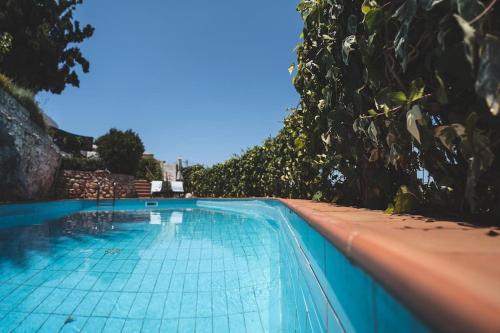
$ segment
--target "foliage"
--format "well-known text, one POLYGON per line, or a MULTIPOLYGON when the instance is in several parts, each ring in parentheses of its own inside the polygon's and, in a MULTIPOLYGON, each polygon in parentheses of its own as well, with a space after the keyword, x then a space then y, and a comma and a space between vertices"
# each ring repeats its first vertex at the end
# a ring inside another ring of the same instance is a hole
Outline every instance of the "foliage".
POLYGON ((0 73, 0 88, 4 90, 12 96, 24 107, 28 110, 31 120, 45 130, 46 128, 46 124, 41 110, 38 104, 35 100, 34 94, 30 90, 20 87, 14 83, 6 76, 0 73))
POLYGON ((89 71, 89 62, 83 56, 77 44, 92 36, 94 30, 89 24, 82 28, 79 21, 74 19, 73 14, 76 7, 84 0, 2 0, 0 4, 0 32, 9 34, 11 43, 8 51, 0 59, 0 71, 12 78, 16 83, 37 93, 41 90, 49 90, 54 93, 61 93, 67 84, 79 87, 79 79, 76 70, 78 65, 85 74, 89 71))
POLYGON ((101 159, 94 158, 74 157, 69 158, 63 158, 61 168, 64 170, 88 171, 102 170, 105 168, 104 164, 101 159))
POLYGON ((67 153, 72 154, 75 156, 81 156, 81 151, 91 151, 93 144, 93 138, 91 137, 82 136, 70 133, 57 128, 51 127, 48 131, 51 136, 58 147, 63 151, 67 153))
POLYGON ((322 200, 382 209, 401 213, 415 210, 419 207, 453 213, 500 216, 500 120, 498 116, 500 101, 500 5, 473 0, 416 0, 398 1, 378 0, 352 1, 326 0, 302 0, 297 7, 304 21, 303 40, 297 47, 298 63, 289 67, 290 72, 295 72, 293 82, 301 97, 300 105, 290 113, 278 135, 265 143, 227 161, 192 173, 190 182, 196 195, 219 196, 286 196, 311 199, 315 193, 321 193, 322 200))
POLYGON ((0 33, 0 62, 3 58, 3 56, 9 52, 10 52, 12 45, 12 35, 8 33, 0 33))
POLYGON ((198 164, 182 168, 181 172, 183 176, 184 181, 183 185, 186 193, 192 193, 200 184, 192 183, 194 174, 197 172, 204 170, 203 166, 199 164, 198 164))
POLYGON ((158 180, 163 180, 163 173, 160 162, 154 158, 148 157, 143 157, 140 161, 138 169, 136 174, 136 178, 141 179, 145 179, 149 181, 158 180))
POLYGON ((95 142, 97 146, 97 153, 102 160, 106 168, 113 173, 120 173, 124 174, 135 175, 138 169, 144 150, 144 146, 138 134, 131 130, 123 131, 113 128, 106 134, 98 138, 95 142))

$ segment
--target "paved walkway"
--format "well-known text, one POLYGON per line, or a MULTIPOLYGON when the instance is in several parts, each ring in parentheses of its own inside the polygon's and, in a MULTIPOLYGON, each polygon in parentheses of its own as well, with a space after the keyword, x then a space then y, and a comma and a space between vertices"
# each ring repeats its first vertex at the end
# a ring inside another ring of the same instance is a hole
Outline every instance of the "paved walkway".
POLYGON ((500 332, 500 230, 493 228, 478 228, 455 222, 437 220, 416 216, 391 216, 378 211, 338 206, 302 200, 292 200, 282 199, 281 201, 297 212, 355 262, 367 270, 407 306, 419 315, 434 328, 441 331, 468 332, 500 332))

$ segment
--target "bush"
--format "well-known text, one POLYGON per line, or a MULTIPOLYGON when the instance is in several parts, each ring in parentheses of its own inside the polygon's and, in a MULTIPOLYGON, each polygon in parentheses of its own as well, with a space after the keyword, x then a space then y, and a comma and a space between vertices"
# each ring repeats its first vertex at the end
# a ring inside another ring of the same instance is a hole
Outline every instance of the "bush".
POLYGON ((63 158, 61 168, 64 170, 87 171, 91 171, 102 170, 105 168, 103 163, 100 159, 92 158, 74 157, 69 158, 63 158))
POLYGON ((140 161, 137 173, 136 174, 136 178, 141 179, 145 179, 149 181, 158 180, 163 180, 163 173, 160 162, 154 158, 148 157, 143 157, 140 161))
POLYGON ((11 79, 4 75, 5 74, 0 73, 0 87, 8 93, 13 97, 24 107, 28 110, 31 119, 34 123, 38 125, 44 130, 46 130, 46 124, 44 119, 43 114, 38 104, 35 99, 33 92, 27 89, 21 87, 15 84, 11 79))
POLYGON ((458 1, 354 1, 346 2, 302 0, 297 7, 304 21, 303 39, 297 47, 298 63, 289 69, 296 72, 293 82, 301 97, 300 105, 285 119, 284 126, 276 137, 220 164, 196 170, 185 177, 194 193, 201 196, 266 196, 271 195, 332 201, 401 213, 423 209, 467 216, 500 217, 500 91, 498 87, 500 80, 500 10, 484 11, 484 3, 474 0, 465 3, 458 1))
POLYGON ((144 146, 138 134, 129 129, 126 131, 122 131, 113 128, 106 134, 98 138, 95 142, 97 146, 97 152, 105 167, 111 172, 131 175, 135 175, 138 170, 141 159, 144 152, 144 146))

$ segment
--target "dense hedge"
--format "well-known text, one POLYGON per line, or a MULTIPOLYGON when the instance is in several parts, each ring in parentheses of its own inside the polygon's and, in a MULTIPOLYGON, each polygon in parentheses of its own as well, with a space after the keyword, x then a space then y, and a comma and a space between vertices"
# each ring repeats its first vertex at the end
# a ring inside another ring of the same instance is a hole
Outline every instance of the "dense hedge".
POLYGON ((66 157, 62 159, 61 170, 89 171, 104 170, 105 166, 101 159, 96 158, 74 157, 66 157))
POLYGON ((500 96, 500 5, 494 1, 486 3, 470 0, 344 1, 325 0, 304 0, 297 6, 304 20, 303 41, 297 46, 298 64, 289 68, 296 73, 293 82, 301 97, 300 105, 291 111, 278 135, 238 156, 209 168, 197 166, 183 172, 190 190, 198 196, 278 196, 319 199, 374 208, 388 208, 389 212, 415 211, 419 206, 429 210, 493 216, 500 216, 500 120, 498 116, 500 96))

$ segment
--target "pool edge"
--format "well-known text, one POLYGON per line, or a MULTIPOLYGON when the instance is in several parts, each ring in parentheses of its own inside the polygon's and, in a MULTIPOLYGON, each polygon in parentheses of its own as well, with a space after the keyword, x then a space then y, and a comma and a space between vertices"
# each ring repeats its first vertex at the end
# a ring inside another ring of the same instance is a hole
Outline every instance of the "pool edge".
MULTIPOLYGON (((433 329, 440 331, 467 332, 500 332, 500 307, 476 292, 457 279, 453 278, 453 271, 447 274, 435 267, 442 268, 446 263, 441 259, 428 254, 424 254, 397 240, 363 231, 359 226, 338 225, 333 222, 334 217, 308 207, 309 201, 303 200, 275 199, 291 209, 305 220, 341 251, 346 256, 373 276, 397 298, 427 324, 433 329)), ((317 205, 329 206, 323 203, 313 203, 317 205)), ((378 213, 374 212, 379 217, 378 213)))

